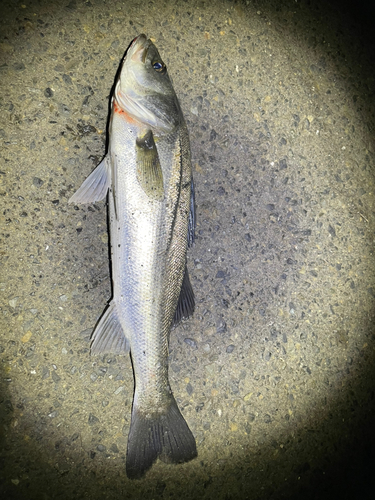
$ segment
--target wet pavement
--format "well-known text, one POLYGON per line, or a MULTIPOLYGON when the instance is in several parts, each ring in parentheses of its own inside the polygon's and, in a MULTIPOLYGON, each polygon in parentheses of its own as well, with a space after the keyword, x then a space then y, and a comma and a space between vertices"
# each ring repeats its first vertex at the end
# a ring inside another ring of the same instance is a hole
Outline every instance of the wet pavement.
POLYGON ((374 462, 374 313, 375 291, 374 252, 374 126, 375 88, 373 50, 361 17, 322 2, 160 2, 44 1, 34 2, 2 2, 0 50, 1 104, 0 133, 1 275, 0 322, 1 396, 1 499, 196 499, 369 498, 374 462), (197 240, 188 254, 188 265, 197 303, 195 316, 171 332, 170 376, 173 392, 197 442, 198 458, 187 464, 175 466, 157 462, 143 480, 131 481, 125 475, 126 446, 131 414, 133 375, 129 357, 89 357, 90 334, 111 295, 109 268, 106 203, 75 207, 66 202, 104 155, 108 98, 121 57, 132 39, 142 31, 153 39, 168 67, 188 125, 191 141, 197 205, 197 240))

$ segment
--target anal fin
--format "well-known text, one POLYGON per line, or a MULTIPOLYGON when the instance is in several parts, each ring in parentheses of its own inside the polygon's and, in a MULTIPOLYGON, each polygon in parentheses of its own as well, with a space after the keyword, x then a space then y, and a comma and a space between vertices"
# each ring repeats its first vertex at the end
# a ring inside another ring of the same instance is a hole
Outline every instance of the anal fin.
POLYGON ((195 307, 195 303, 194 294, 190 281, 188 271, 186 266, 180 294, 172 325, 175 326, 183 319, 186 319, 192 315, 194 311, 195 307))
POLYGON ((91 340, 91 355, 108 353, 115 354, 127 354, 130 350, 130 346, 129 339, 126 337, 118 317, 115 302, 111 301, 108 307, 104 312, 93 332, 91 340))

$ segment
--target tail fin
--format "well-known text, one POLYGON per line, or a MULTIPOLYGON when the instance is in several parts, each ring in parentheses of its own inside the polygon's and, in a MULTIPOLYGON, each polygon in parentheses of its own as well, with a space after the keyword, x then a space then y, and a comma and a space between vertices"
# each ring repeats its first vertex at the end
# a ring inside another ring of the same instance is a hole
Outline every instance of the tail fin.
POLYGON ((131 479, 138 479, 142 477, 159 456, 164 462, 171 463, 179 463, 186 462, 196 457, 197 453, 195 440, 187 424, 179 410, 172 394, 168 407, 164 413, 154 413, 144 412, 138 407, 133 405, 131 425, 128 440, 126 467, 127 476, 131 479))

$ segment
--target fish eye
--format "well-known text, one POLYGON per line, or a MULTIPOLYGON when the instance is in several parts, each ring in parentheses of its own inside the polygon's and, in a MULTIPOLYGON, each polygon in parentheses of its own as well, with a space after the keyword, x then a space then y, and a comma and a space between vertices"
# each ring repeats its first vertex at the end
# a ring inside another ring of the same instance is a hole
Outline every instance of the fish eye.
POLYGON ((159 61, 157 61, 153 63, 153 69, 154 69, 159 72, 162 72, 164 70, 165 66, 164 64, 159 61))

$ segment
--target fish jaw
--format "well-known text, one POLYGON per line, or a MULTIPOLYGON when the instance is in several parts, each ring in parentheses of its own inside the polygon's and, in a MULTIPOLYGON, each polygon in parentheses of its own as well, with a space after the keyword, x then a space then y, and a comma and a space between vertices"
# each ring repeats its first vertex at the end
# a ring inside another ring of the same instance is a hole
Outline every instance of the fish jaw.
POLYGON ((144 63, 144 62, 146 51, 151 41, 147 39, 146 35, 142 34, 141 34, 134 38, 129 48, 130 51, 129 56, 133 61, 140 61, 144 63))

